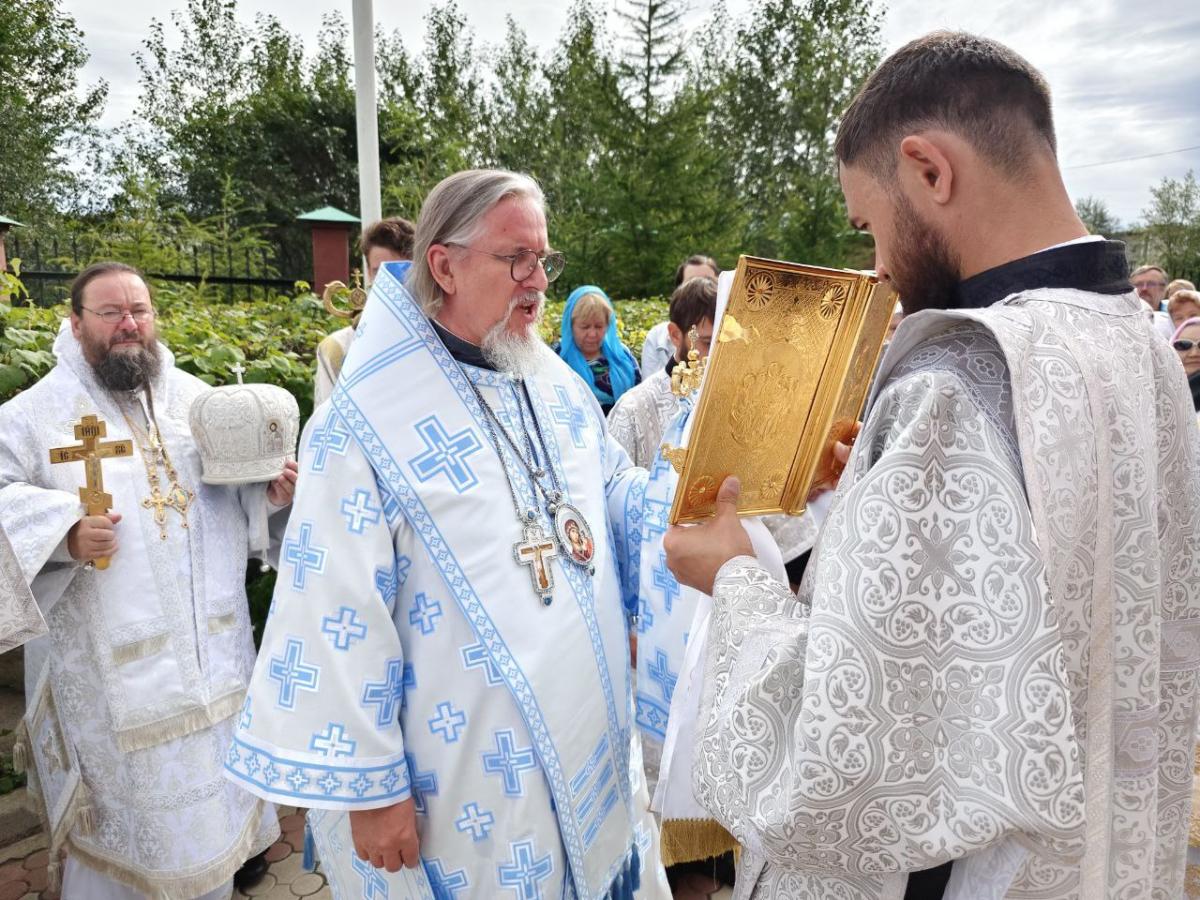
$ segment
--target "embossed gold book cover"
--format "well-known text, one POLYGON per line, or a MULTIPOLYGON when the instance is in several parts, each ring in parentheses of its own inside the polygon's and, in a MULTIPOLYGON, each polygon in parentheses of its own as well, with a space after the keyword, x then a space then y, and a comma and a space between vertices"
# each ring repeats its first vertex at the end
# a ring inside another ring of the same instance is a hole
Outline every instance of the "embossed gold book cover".
POLYGON ((737 475, 741 482, 740 515, 802 514, 811 487, 831 475, 833 443, 847 435, 860 415, 895 304, 895 294, 870 273, 833 269, 741 256, 708 363, 680 470, 681 478, 669 519, 673 523, 695 522, 713 515, 717 490, 726 476, 737 475))

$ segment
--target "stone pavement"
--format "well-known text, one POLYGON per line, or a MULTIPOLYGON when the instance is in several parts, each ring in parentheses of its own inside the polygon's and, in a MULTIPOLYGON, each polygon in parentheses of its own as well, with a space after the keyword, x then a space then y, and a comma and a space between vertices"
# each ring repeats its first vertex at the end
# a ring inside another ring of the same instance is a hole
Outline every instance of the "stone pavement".
MULTIPOLYGON (((302 898, 329 900, 331 892, 321 871, 307 872, 303 867, 304 813, 289 807, 279 807, 282 838, 267 851, 270 869, 262 881, 244 893, 235 891, 235 898, 255 897, 265 900, 295 900, 302 898)), ((47 890, 47 855, 45 838, 38 834, 0 849, 0 900, 59 900, 58 893, 47 890)), ((690 876, 691 880, 681 885, 675 892, 675 900, 729 900, 733 892, 728 888, 713 890, 715 886, 700 876, 690 876)))

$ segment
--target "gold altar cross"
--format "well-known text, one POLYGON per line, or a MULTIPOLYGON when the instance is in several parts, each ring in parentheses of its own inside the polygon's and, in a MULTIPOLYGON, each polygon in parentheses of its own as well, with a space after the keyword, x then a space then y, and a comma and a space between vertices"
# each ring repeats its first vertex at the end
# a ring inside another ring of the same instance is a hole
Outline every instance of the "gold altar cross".
POLYGON ((553 540, 545 536, 541 528, 535 525, 525 529, 525 540, 514 544, 514 556, 519 564, 530 566, 530 573, 533 587, 547 607, 551 603, 553 587, 553 574, 547 561, 558 555, 558 550, 553 540))
MULTIPOLYGON (((133 450, 132 440, 124 440, 101 442, 102 438, 106 437, 106 423, 91 414, 83 417, 74 428, 75 439, 82 441, 79 445, 49 449, 51 464, 81 461, 85 463, 85 485, 78 490, 88 516, 104 515, 111 509, 113 498, 104 491, 101 463, 102 459, 131 457, 133 450)), ((102 570, 108 568, 109 558, 94 559, 95 568, 102 570)))

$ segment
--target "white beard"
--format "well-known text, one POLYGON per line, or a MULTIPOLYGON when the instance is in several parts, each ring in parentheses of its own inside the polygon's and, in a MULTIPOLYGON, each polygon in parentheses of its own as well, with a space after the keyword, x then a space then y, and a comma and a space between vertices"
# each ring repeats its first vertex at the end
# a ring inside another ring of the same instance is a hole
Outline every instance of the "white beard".
POLYGON ((481 344, 481 350, 486 360, 498 371, 521 378, 539 374, 553 357, 553 353, 541 338, 538 328, 544 303, 540 306, 537 319, 521 333, 515 334, 508 330, 509 316, 525 298, 515 298, 510 304, 505 316, 486 333, 481 344))

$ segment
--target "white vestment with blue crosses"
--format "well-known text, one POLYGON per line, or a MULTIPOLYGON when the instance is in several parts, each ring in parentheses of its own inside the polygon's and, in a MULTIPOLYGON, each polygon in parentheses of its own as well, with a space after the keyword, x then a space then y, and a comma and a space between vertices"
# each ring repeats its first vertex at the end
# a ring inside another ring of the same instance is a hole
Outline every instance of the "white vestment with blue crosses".
MULTIPOLYGON (((636 722, 642 741, 647 779, 652 796, 657 786, 675 690, 679 684, 689 640, 703 595, 696 590, 680 585, 668 568, 662 540, 668 528, 668 517, 678 483, 678 474, 660 450, 655 454, 645 492, 641 534, 639 605, 637 618, 638 646, 636 695, 636 722)), ((780 578, 786 578, 783 560, 777 544, 760 518, 742 519, 763 565, 780 578)), ((679 400, 679 412, 666 428, 660 443, 673 447, 686 446, 694 404, 691 397, 679 400)), ((690 766, 680 765, 678 773, 686 779, 690 766)), ((696 817, 709 817, 696 806, 696 817)), ((698 709, 698 694, 689 709, 698 709)))
POLYGON ((259 795, 302 807, 334 811, 313 818, 322 831, 316 846, 346 858, 323 860, 337 897, 628 897, 638 887, 640 864, 630 772, 631 692, 625 605, 636 589, 645 471, 631 467, 622 448, 608 437, 598 408, 580 379, 550 353, 543 376, 527 379, 529 402, 544 435, 548 459, 540 459, 593 528, 595 575, 560 557, 553 559, 553 602, 545 606, 532 589, 529 569, 514 560, 513 545, 523 537, 506 481, 505 469, 526 508, 537 509, 547 535, 552 528, 519 461, 493 447, 472 383, 520 443, 522 388, 506 375, 456 363, 403 285, 383 267, 333 397, 316 411, 301 440, 300 476, 273 604, 241 723, 226 762, 230 777, 259 795), (344 811, 389 806, 412 796, 417 805, 421 838, 421 869, 392 875, 355 862, 344 811))

